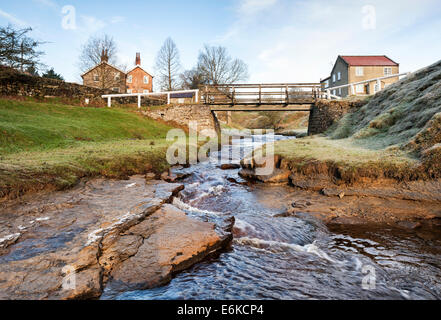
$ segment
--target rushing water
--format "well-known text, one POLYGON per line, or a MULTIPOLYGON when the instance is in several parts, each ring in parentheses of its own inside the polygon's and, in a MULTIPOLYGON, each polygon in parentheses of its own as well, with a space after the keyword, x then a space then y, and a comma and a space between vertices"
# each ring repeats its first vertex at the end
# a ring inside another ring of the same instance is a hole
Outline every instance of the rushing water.
MULTIPOLYGON (((273 217, 284 211, 291 192, 289 186, 271 186, 259 184, 241 184, 234 181, 243 181, 238 175, 238 170, 224 171, 218 168, 218 154, 213 154, 211 160, 186 169, 193 174, 184 181, 186 188, 173 203, 191 215, 199 218, 232 215, 236 216, 235 238, 230 249, 210 258, 186 271, 179 274, 166 286, 150 290, 127 292, 120 295, 118 299, 335 299, 441 299, 441 236, 434 234, 422 236, 412 231, 386 228, 376 229, 369 227, 342 227, 332 231, 320 222, 306 215, 302 217, 273 217)), ((233 145, 225 147, 232 153, 222 158, 223 163, 231 162, 238 163, 241 157, 262 144, 262 136, 256 136, 251 139, 233 140, 233 145)), ((277 140, 286 138, 276 136, 277 140)))

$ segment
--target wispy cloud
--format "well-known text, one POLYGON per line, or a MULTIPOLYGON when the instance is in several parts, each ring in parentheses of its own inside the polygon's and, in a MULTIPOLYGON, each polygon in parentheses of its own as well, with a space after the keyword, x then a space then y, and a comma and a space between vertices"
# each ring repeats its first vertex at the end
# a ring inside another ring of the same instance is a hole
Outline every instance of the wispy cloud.
POLYGON ((239 4, 237 11, 241 15, 249 16, 254 15, 264 10, 269 8, 277 3, 277 0, 241 0, 239 4))
POLYGON ((235 11, 236 19, 235 23, 228 29, 226 33, 216 38, 214 42, 225 42, 231 39, 240 34, 241 30, 246 29, 247 27, 258 19, 259 15, 264 13, 267 10, 276 5, 279 0, 240 0, 234 10, 235 11))
POLYGON ((93 16, 82 15, 81 18, 81 22, 79 26, 80 31, 85 31, 89 33, 94 33, 106 27, 107 25, 105 22, 93 16))
POLYGON ((110 23, 115 24, 120 23, 125 21, 125 17, 119 16, 115 16, 110 19, 110 23))
POLYGON ((47 7, 55 8, 59 6, 53 1, 51 0, 32 0, 37 3, 38 3, 47 7))
MULTIPOLYGON (((237 11, 248 12, 251 18, 238 18, 237 24, 217 40, 225 40, 227 46, 235 47, 243 59, 249 63, 252 82, 277 82, 316 81, 329 75, 332 64, 339 54, 386 54, 402 63, 402 71, 413 71, 420 64, 428 64, 435 61, 422 62, 416 55, 421 56, 415 49, 422 38, 427 38, 416 31, 421 23, 432 24, 431 30, 436 30, 435 19, 430 20, 426 18, 434 15, 433 9, 437 7, 437 0, 423 0, 416 2, 412 0, 390 1, 373 0, 369 2, 376 10, 376 28, 372 30, 363 29, 364 3, 342 0, 332 1, 322 0, 298 1, 278 0, 277 2, 263 1, 259 4, 250 0, 242 2, 237 11), (399 2, 401 8, 399 12, 395 10, 399 2)), ((432 48, 441 46, 432 42, 432 48)))
POLYGON ((24 26, 28 26, 29 24, 22 20, 18 18, 17 18, 11 14, 8 13, 0 9, 0 16, 4 18, 10 22, 17 25, 22 27, 24 26))

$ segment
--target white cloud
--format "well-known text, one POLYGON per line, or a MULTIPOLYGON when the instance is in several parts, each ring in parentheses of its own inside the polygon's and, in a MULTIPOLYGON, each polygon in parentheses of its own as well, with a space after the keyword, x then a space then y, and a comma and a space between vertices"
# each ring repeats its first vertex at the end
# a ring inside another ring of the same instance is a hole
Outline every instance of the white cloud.
POLYGON ((25 26, 30 25, 24 21, 19 19, 12 15, 0 9, 0 16, 4 18, 10 22, 17 25, 22 27, 25 26))
MULTIPOLYGON (((363 7, 366 3, 342 0, 330 1, 321 0, 297 1, 279 0, 276 7, 269 0, 261 2, 260 12, 256 3, 253 19, 243 18, 223 36, 217 39, 224 41, 223 45, 231 47, 249 64, 250 82, 316 82, 329 75, 334 61, 339 54, 369 55, 374 54, 385 54, 401 63, 401 71, 412 71, 436 60, 436 49, 441 46, 441 41, 434 42, 436 26, 435 21, 427 18, 435 15, 434 8, 439 11, 436 0, 423 0, 416 2, 412 0, 390 1, 370 0, 370 4, 376 8, 376 30, 363 29, 363 7), (424 52, 431 52, 432 60, 422 61, 418 48, 429 38, 428 31, 432 41, 425 44, 432 49, 424 52), (422 28, 421 24, 429 24, 422 28), (401 8, 398 12, 397 5, 401 8)), ((243 1, 239 10, 246 8, 247 1, 243 1)))
POLYGON ((246 16, 254 15, 264 10, 269 8, 277 3, 277 0, 242 0, 238 8, 238 13, 241 15, 248 15, 246 16))
POLYGON ((93 16, 82 15, 81 18, 81 22, 79 25, 79 29, 83 31, 87 31, 89 33, 94 33, 106 27, 107 24, 103 21, 93 16))
POLYGON ((57 5, 54 1, 50 0, 33 0, 33 1, 45 6, 55 8, 57 7, 57 5))
POLYGON ((216 38, 213 42, 218 42, 222 43, 240 35, 240 32, 245 29, 251 24, 256 21, 260 14, 262 14, 267 10, 274 6, 279 0, 240 0, 235 8, 236 20, 226 33, 216 38))
POLYGON ((125 21, 125 17, 119 16, 115 16, 111 18, 110 21, 113 25, 114 24, 120 23, 125 21))

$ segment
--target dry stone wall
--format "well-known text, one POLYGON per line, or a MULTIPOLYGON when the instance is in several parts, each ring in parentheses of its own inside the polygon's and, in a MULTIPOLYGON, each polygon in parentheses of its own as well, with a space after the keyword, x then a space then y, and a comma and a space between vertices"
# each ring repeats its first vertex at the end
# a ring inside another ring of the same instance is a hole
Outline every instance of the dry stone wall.
POLYGON ((335 122, 339 121, 342 117, 353 109, 358 107, 362 105, 362 102, 356 101, 340 101, 336 100, 334 101, 318 100, 314 105, 310 113, 308 131, 308 135, 313 135, 323 133, 332 126, 335 122))
POLYGON ((172 122, 184 127, 189 127, 190 122, 197 122, 197 131, 199 132, 205 130, 211 130, 217 133, 220 129, 218 121, 216 115, 212 113, 209 107, 204 105, 175 105, 163 108, 155 110, 148 111, 143 111, 143 114, 153 119, 168 122, 172 122))
POLYGON ((80 100, 83 104, 87 98, 90 103, 98 103, 103 104, 104 100, 100 97, 104 94, 109 93, 108 91, 53 79, 38 77, 18 72, 10 68, 4 67, 0 67, 0 96, 12 96, 35 97, 39 98, 58 97, 66 98, 74 100, 80 100))

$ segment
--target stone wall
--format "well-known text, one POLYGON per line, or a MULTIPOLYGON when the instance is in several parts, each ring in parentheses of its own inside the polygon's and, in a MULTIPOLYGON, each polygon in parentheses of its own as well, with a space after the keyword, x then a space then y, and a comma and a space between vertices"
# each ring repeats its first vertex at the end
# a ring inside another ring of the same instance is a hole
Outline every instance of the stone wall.
POLYGON ((346 101, 334 100, 332 101, 320 100, 315 103, 312 110, 311 109, 309 120, 308 135, 313 135, 323 133, 336 122, 342 118, 345 114, 349 112, 354 108, 360 107, 363 103, 359 101, 346 101))
POLYGON ((98 103, 104 105, 104 101, 100 96, 110 92, 103 90, 57 80, 32 76, 18 72, 10 68, 4 67, 0 67, 0 96, 18 96, 44 98, 53 97, 60 97, 74 100, 78 100, 83 104, 87 98, 90 103, 98 103))
POLYGON ((160 120, 162 121, 175 123, 180 126, 188 128, 190 121, 197 121, 197 132, 208 129, 218 134, 220 129, 217 118, 214 113, 212 113, 209 107, 204 105, 176 105, 168 107, 162 108, 155 110, 150 110, 142 111, 143 114, 155 120, 160 120))

